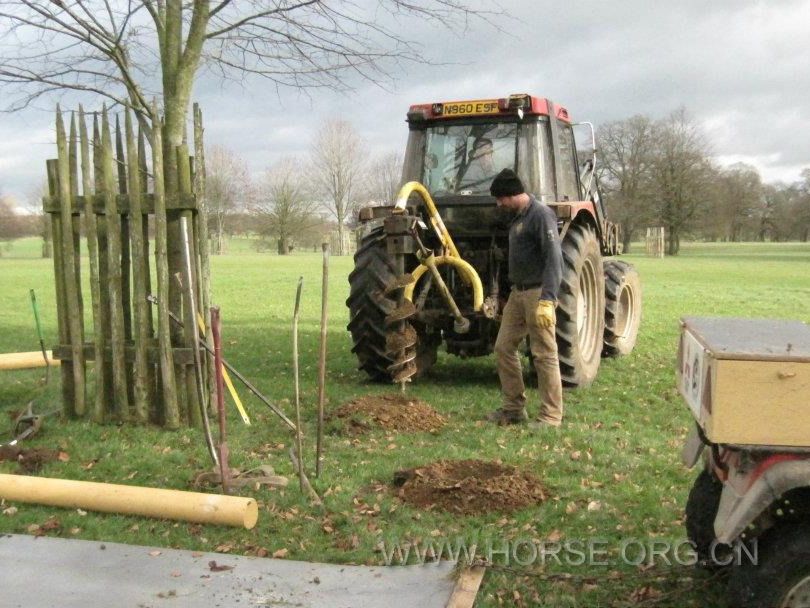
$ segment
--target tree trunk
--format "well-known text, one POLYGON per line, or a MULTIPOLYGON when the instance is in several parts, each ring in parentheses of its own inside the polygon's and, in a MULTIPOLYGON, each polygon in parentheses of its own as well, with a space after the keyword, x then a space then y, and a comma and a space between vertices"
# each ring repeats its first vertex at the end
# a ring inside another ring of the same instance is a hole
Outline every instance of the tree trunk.
POLYGON ((629 230, 622 230, 622 253, 626 254, 630 253, 631 247, 632 235, 629 230))
POLYGON ((290 250, 289 245, 289 239, 285 236, 281 236, 277 241, 277 250, 279 255, 288 255, 290 250))
POLYGON ((667 250, 667 254, 673 256, 678 254, 679 250, 679 237, 678 230, 672 226, 668 226, 667 229, 668 237, 667 250))
POLYGON ((344 246, 344 237, 345 227, 342 221, 338 221, 338 241, 339 239, 338 248, 338 255, 342 256, 345 255, 344 246))
POLYGON ((217 214, 216 241, 215 253, 219 255, 223 254, 224 244, 223 236, 224 230, 224 226, 223 215, 221 212, 217 214))

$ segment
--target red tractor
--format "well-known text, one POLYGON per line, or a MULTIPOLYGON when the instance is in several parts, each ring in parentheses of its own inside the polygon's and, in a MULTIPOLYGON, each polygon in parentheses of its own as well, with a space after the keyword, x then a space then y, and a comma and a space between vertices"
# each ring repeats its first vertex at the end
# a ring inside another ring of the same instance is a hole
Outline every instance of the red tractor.
POLYGON ((435 363, 438 346, 444 343, 448 352, 465 358, 491 354, 509 287, 507 276, 509 218, 498 208, 488 189, 493 177, 506 166, 516 171, 530 193, 556 211, 564 264, 557 314, 557 336, 562 377, 567 386, 585 386, 594 380, 602 357, 628 354, 635 345, 641 314, 640 280, 632 265, 618 259, 619 227, 609 221, 597 186, 595 137, 591 124, 585 122, 592 149, 580 160, 569 111, 547 99, 521 94, 502 98, 412 105, 407 115, 410 133, 404 160, 402 189, 394 205, 362 208, 355 265, 350 277, 349 326, 360 368, 375 380, 403 382, 428 370, 435 363))

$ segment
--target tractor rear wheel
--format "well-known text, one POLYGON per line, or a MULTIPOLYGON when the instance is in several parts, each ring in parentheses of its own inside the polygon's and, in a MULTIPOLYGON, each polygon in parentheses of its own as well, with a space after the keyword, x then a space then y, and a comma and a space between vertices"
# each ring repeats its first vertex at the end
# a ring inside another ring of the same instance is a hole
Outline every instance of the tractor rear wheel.
POLYGON ((635 346, 641 318, 641 285, 638 273, 632 265, 623 261, 611 260, 604 260, 605 288, 605 328, 604 335, 603 356, 620 356, 629 354, 635 346))
POLYGON ((605 280, 599 241, 593 228, 583 223, 570 226, 562 243, 562 279, 558 297, 556 337, 558 345, 561 375, 564 384, 571 387, 586 386, 593 381, 599 368, 604 334, 605 280))
MULTIPOLYGON (((385 342, 389 333, 385 319, 397 306, 396 293, 386 294, 386 287, 394 282, 397 275, 393 258, 387 253, 383 228, 379 228, 372 231, 363 238, 354 257, 354 268, 349 276, 350 294, 346 302, 350 312, 350 320, 347 327, 352 335, 353 345, 352 352, 357 356, 359 367, 374 381, 389 382, 393 379, 389 368, 394 362, 393 354, 389 352, 385 342)), ((406 322, 406 330, 411 327, 416 334, 416 376, 421 375, 435 363, 438 346, 441 342, 440 334, 428 334, 420 324, 406 322)))

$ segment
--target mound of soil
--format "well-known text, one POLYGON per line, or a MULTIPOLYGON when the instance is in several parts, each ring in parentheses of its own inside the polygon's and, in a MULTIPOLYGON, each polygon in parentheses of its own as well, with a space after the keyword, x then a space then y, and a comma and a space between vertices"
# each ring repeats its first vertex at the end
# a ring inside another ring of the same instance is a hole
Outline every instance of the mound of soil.
POLYGON ((425 402, 421 400, 400 395, 369 395, 357 398, 341 406, 330 415, 330 419, 343 421, 345 429, 351 433, 361 433, 377 427, 392 431, 406 432, 435 431, 446 425, 446 419, 425 402))
POLYGON ((423 509, 437 509, 465 515, 473 515, 495 512, 507 513, 541 503, 546 499, 547 495, 538 478, 515 467, 498 463, 475 460, 454 461, 442 460, 426 466, 395 472, 393 485, 398 486, 396 494, 404 502, 423 509))
POLYGON ((22 448, 18 446, 0 446, 0 461, 14 461, 18 462, 21 471, 27 473, 34 473, 40 470, 44 463, 57 460, 59 451, 43 448, 22 448))

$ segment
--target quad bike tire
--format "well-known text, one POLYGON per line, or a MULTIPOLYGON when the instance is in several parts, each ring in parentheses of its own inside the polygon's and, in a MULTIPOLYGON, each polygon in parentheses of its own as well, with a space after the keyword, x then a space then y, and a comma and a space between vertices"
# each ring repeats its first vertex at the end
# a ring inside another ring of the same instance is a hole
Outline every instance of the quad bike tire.
MULTIPOLYGON (((350 312, 350 320, 347 327, 351 334, 353 342, 352 352, 356 355, 360 368, 375 382, 392 382, 392 375, 388 368, 394 363, 393 355, 387 351, 386 344, 388 328, 384 319, 398 306, 395 294, 386 294, 386 287, 392 283, 397 276, 394 261, 386 250, 385 233, 381 227, 372 231, 363 238, 354 257, 354 268, 349 276, 350 294, 346 302, 350 312)), ((436 361, 440 335, 428 334, 416 323, 408 323, 416 331, 416 376, 424 374, 436 361)))
POLYGON ((581 387, 589 385, 595 378, 601 361, 605 321, 604 317, 605 301, 604 273, 599 240, 593 228, 585 224, 575 224, 569 228, 562 242, 562 277, 558 298, 556 333, 561 375, 563 384, 570 387, 581 387))
POLYGON ((718 479, 707 470, 703 469, 695 480, 688 496, 685 511, 685 525, 688 539, 692 542, 700 565, 711 569, 713 558, 711 551, 716 538, 714 530, 714 521, 718 511, 723 485, 718 479))
POLYGON ((610 259, 604 261, 605 289, 605 320, 604 341, 602 355, 610 357, 628 355, 633 349, 636 343, 641 319, 641 283, 638 273, 632 265, 623 261, 610 259))
POLYGON ((785 522, 769 530, 757 541, 756 564, 743 552, 739 564, 734 564, 728 583, 728 605, 735 608, 810 608, 810 522, 785 522))

